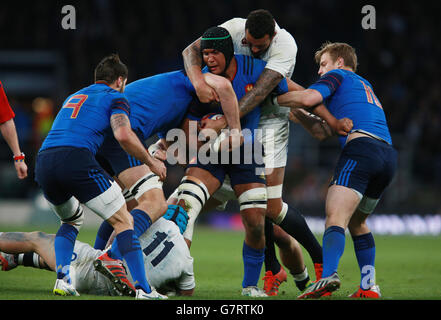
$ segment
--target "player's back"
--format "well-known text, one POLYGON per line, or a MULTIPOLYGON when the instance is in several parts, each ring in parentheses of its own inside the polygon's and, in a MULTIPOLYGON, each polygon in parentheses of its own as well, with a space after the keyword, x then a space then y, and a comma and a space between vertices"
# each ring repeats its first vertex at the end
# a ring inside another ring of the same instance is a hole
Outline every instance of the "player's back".
MULTIPOLYGON (((325 104, 331 113, 338 119, 345 117, 349 118, 354 122, 353 130, 361 130, 376 136, 384 140, 392 145, 392 141, 387 124, 386 117, 382 106, 379 100, 374 93, 372 86, 366 79, 348 70, 336 69, 326 73, 321 79, 325 80, 330 77, 335 85, 338 86, 333 95, 324 100, 325 104)), ((347 137, 340 137, 340 142, 343 146, 347 137)))
POLYGON ((184 117, 190 102, 195 94, 194 88, 183 70, 159 74, 138 80, 131 83, 126 86, 125 94, 129 101, 132 108, 132 113, 130 118, 133 129, 142 134, 142 139, 147 139, 152 135, 161 132, 167 131, 172 128, 179 127, 184 117))
POLYGON ((187 245, 177 226, 174 222, 160 218, 143 234, 139 238, 144 256, 144 261, 146 268, 147 278, 151 286, 158 288, 170 281, 175 280, 178 282, 177 284, 180 289, 190 289, 194 287, 193 260, 191 256, 187 245))
POLYGON ((124 95, 105 84, 101 83, 96 83, 80 90, 67 98, 57 115, 51 129, 42 146, 40 151, 51 148, 66 146, 82 148, 86 148, 95 154, 97 150, 102 143, 106 134, 111 134, 110 123, 111 110, 120 109, 129 114, 129 107, 124 95))

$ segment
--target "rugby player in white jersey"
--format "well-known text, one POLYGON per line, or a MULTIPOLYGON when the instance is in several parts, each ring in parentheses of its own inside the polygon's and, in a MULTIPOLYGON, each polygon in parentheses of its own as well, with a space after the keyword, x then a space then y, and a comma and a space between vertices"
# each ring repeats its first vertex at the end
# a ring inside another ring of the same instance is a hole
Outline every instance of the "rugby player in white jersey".
MULTIPOLYGON (((195 282, 193 268, 193 259, 177 225, 173 222, 161 217, 144 233, 138 238, 142 249, 147 278, 150 285, 160 292, 165 293, 175 292, 181 295, 192 295, 195 287, 195 282)), ((41 232, 0 232, 0 270, 8 271, 20 265, 55 271, 54 235, 41 232)), ((94 269, 93 262, 104 252, 93 248, 88 244, 76 240, 72 258, 71 269, 71 277, 73 285, 80 294, 105 295, 122 295, 109 279, 94 269)), ((128 276, 130 281, 132 280, 129 272, 128 276)))
MULTIPOLYGON (((266 216, 273 222, 299 241, 310 254, 316 270, 316 277, 320 277, 322 265, 322 250, 320 245, 309 228, 303 216, 293 208, 289 207, 282 199, 283 180, 287 161, 287 152, 289 133, 289 109, 272 105, 266 97, 270 94, 283 78, 290 78, 293 73, 296 60, 297 45, 291 34, 277 25, 269 11, 260 9, 251 12, 246 19, 240 18, 234 18, 220 25, 228 30, 233 40, 235 53, 252 56, 267 61, 267 65, 254 86, 239 102, 241 118, 257 106, 263 103, 262 114, 258 129, 262 129, 261 142, 265 149, 265 158, 267 193, 268 198, 266 216)), ((201 69, 202 61, 200 53, 200 37, 183 51, 184 66, 201 102, 209 102, 216 98, 216 93, 207 85, 202 77, 201 69)), ((278 286, 281 282, 286 281, 287 275, 274 256, 270 262, 264 264, 274 266, 266 274, 265 281, 269 282, 264 285, 277 294, 278 286)), ((225 207, 227 202, 236 198, 227 178, 223 185, 212 197, 207 207, 225 207)))

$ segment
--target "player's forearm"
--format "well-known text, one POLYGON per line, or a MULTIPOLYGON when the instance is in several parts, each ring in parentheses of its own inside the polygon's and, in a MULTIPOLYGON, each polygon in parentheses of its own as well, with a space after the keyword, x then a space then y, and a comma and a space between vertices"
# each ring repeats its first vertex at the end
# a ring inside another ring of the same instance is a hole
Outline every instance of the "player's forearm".
POLYGON ((240 117, 244 116, 254 109, 256 106, 260 105, 263 101, 268 95, 280 82, 284 77, 279 73, 270 69, 265 68, 261 74, 255 85, 253 89, 248 92, 239 102, 240 117))
POLYGON ((226 121, 226 125, 231 129, 236 129, 241 130, 239 107, 236 95, 230 81, 223 77, 222 77, 207 73, 208 74, 204 74, 207 84, 214 88, 219 97, 221 105, 226 121))
POLYGON ((18 138, 14 121, 15 120, 11 119, 1 124, 0 125, 0 129, 1 133, 11 150, 14 156, 17 156, 21 154, 20 146, 19 145, 18 138))
POLYGON ((298 91, 293 91, 280 95, 275 98, 278 105, 295 109, 296 108, 311 108, 317 105, 322 102, 322 97, 318 91, 311 89, 304 90, 298 91))
POLYGON ((337 125, 338 127, 338 119, 335 118, 323 104, 320 104, 310 111, 325 121, 332 130, 336 131, 338 130, 337 125))
POLYGON ((134 157, 138 160, 148 165, 152 164, 152 158, 130 126, 130 122, 127 116, 123 114, 116 114, 111 117, 111 125, 115 139, 116 139, 124 150, 126 152, 134 157))
POLYGON ((302 126, 315 138, 319 140, 323 140, 333 135, 332 129, 329 126, 324 120, 317 116, 303 109, 295 109, 291 111, 295 117, 302 126))
POLYGON ((195 86, 204 80, 201 70, 202 62, 202 58, 200 52, 200 39, 197 39, 187 47, 182 52, 184 63, 184 67, 188 77, 194 86, 195 86))

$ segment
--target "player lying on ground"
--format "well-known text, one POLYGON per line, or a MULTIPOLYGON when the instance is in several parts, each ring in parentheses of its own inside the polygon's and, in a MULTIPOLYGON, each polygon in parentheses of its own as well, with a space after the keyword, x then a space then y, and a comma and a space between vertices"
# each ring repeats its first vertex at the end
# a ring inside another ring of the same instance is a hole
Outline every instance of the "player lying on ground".
POLYGON ((372 85, 365 79, 355 73, 357 66, 357 58, 354 48, 344 43, 324 43, 315 56, 321 78, 306 90, 288 93, 275 98, 275 103, 293 108, 311 108, 324 101, 328 109, 336 118, 349 117, 354 121, 353 131, 346 137, 339 137, 342 150, 326 198, 326 222, 323 240, 323 269, 322 278, 306 290, 299 298, 318 298, 339 288, 341 283, 336 271, 345 246, 345 229, 349 229, 354 243, 354 247, 361 274, 360 288, 350 297, 367 297, 376 298, 380 297, 380 291, 375 282, 375 245, 374 238, 366 223, 366 219, 374 210, 385 189, 391 182, 397 167, 397 153, 393 146, 383 107, 373 91, 372 85))
MULTIPOLYGON (((169 294, 173 291, 180 295, 192 295, 195 287, 193 268, 193 259, 179 229, 174 222, 160 217, 139 239, 143 255, 143 259, 149 284, 163 294, 169 294)), ((20 265, 56 271, 54 244, 55 235, 38 232, 25 233, 21 232, 5 232, 0 234, 0 266, 2 271, 9 271, 20 265)), ((95 270, 93 263, 104 252, 93 248, 88 244, 76 240, 70 272, 73 286, 82 294, 105 295, 122 295, 113 282, 95 270)), ((124 274, 127 267, 125 262, 115 261, 110 267, 124 274)), ((176 208, 171 207, 164 216, 172 219, 176 208)), ((180 218, 185 218, 186 214, 177 207, 180 218)), ((129 280, 134 281, 129 273, 129 280)))

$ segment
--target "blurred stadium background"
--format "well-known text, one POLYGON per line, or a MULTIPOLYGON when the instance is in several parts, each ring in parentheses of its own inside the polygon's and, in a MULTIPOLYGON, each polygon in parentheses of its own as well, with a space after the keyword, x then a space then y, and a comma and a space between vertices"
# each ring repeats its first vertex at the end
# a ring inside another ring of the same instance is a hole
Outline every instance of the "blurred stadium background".
MULTIPOLYGON (((0 225, 37 225, 57 223, 55 215, 50 212, 33 178, 35 156, 62 102, 68 94, 90 84, 93 80, 93 70, 98 61, 107 53, 118 52, 129 68, 129 81, 163 72, 183 68, 181 51, 209 27, 223 22, 233 17, 246 17, 250 10, 265 8, 272 12, 278 24, 289 31, 295 38, 299 49, 293 79, 306 87, 317 78, 317 68, 313 60, 314 51, 326 40, 348 42, 356 48, 359 60, 359 73, 371 82, 385 109, 395 145, 399 152, 399 169, 394 181, 386 192, 370 222, 374 232, 385 234, 441 234, 441 112, 439 106, 441 99, 441 81, 439 63, 441 55, 441 42, 435 40, 441 28, 440 12, 441 7, 438 2, 400 1, 373 1, 367 2, 327 0, 271 0, 236 0, 200 1, 185 0, 139 1, 92 0, 88 1, 24 1, 8 2, 0 11, 0 78, 16 116, 15 121, 22 149, 25 153, 30 175, 25 181, 19 181, 16 177, 9 149, 4 139, 0 137, 0 225), (361 25, 362 16, 361 9, 367 3, 376 8, 376 30, 364 30, 361 25), (63 30, 61 23, 63 16, 61 10, 64 5, 73 5, 76 10, 76 30, 63 30)), ((314 140, 300 127, 291 123, 289 157, 284 186, 284 200, 290 204, 297 206, 307 218, 313 231, 320 232, 323 228, 325 192, 340 150, 336 139, 320 142, 314 140)), ((200 222, 228 228, 241 228, 237 204, 230 203, 226 212, 202 215, 200 222)), ((172 192, 182 177, 182 167, 169 167, 167 182, 164 187, 167 196, 172 192)), ((90 223, 98 223, 97 217, 89 213, 90 223)))

